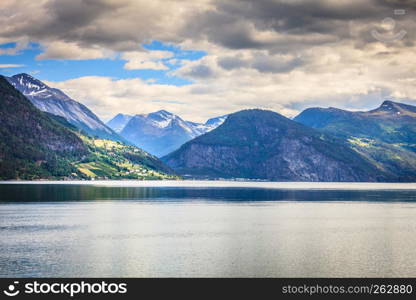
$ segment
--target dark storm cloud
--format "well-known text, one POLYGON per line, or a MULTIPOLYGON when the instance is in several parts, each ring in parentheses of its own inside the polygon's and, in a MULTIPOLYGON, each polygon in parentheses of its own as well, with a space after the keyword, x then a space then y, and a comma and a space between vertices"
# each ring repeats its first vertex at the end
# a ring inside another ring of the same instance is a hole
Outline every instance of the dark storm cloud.
MULTIPOLYGON (((295 50, 300 47, 309 47, 315 45, 337 42, 342 40, 357 39, 356 46, 362 46, 369 43, 377 42, 371 35, 371 29, 386 17, 394 17, 394 9, 403 9, 407 13, 403 16, 397 16, 395 20, 399 24, 414 21, 416 10, 415 1, 378 1, 374 0, 362 1, 326 1, 320 0, 306 1, 236 0, 234 1, 216 1, 215 10, 195 16, 190 22, 194 25, 186 28, 185 34, 194 38, 206 38, 212 42, 233 49, 265 49, 280 52, 295 50), (284 39, 259 39, 255 34, 259 32, 270 32, 284 35, 284 39), (351 34, 351 26, 360 24, 360 28, 356 30, 355 36, 351 34)), ((404 47, 410 43, 409 39, 403 42, 404 47)), ((414 39, 413 34, 409 33, 409 38, 414 39)))
POLYGON ((244 59, 236 57, 222 57, 217 59, 217 64, 224 69, 229 70, 244 68, 251 68, 256 70, 262 73, 284 73, 289 72, 300 66, 304 64, 303 60, 299 58, 294 58, 288 59, 276 57, 271 57, 267 55, 261 54, 255 54, 252 58, 248 59, 244 59))
POLYGON ((120 51, 139 50, 140 44, 155 39, 164 39, 176 41, 176 29, 172 26, 170 31, 165 27, 167 23, 165 19, 169 18, 175 3, 171 1, 155 2, 151 4, 143 0, 50 0, 43 3, 30 0, 20 0, 14 5, 13 0, 3 0, 12 3, 8 5, 0 2, 0 12, 3 8, 4 14, 0 20, 0 38, 17 39, 25 39, 36 42, 44 43, 59 42, 72 43, 84 48, 100 47, 111 50, 120 51))
POLYGON ((289 61, 281 61, 273 62, 265 56, 264 57, 260 57, 254 60, 252 64, 252 68, 257 70, 262 73, 286 73, 291 71, 300 66, 302 66, 304 62, 301 59, 297 58, 294 59, 289 61))
POLYGON ((218 65, 222 67, 223 69, 230 70, 238 69, 243 68, 251 66, 250 65, 248 61, 237 57, 220 57, 222 58, 218 58, 217 61, 218 65))
MULTIPOLYGON (((61 39, 65 41, 74 42, 87 46, 92 45, 113 45, 114 48, 118 48, 119 43, 123 43, 127 40, 133 39, 129 32, 122 34, 108 30, 109 25, 103 27, 95 25, 95 21, 105 17, 111 13, 111 11, 117 10, 120 6, 115 3, 104 2, 99 0, 82 0, 62 1, 56 0, 44 6, 50 16, 49 22, 34 31, 34 35, 41 36, 45 34, 49 36, 53 35, 54 38, 61 39)), ((112 21, 108 20, 109 23, 112 21)))
POLYGON ((396 44, 401 47, 412 47, 415 37, 416 0, 306 0, 302 1, 288 0, 243 0, 213 1, 208 7, 202 2, 183 1, 106 0, 51 0, 44 3, 26 0, 17 1, 15 6, 11 0, 2 0, 13 4, 6 7, 0 15, 0 38, 29 40, 42 43, 58 41, 75 44, 83 48, 100 47, 111 50, 120 51, 138 50, 139 44, 155 39, 178 43, 186 40, 195 41, 206 41, 230 49, 248 49, 267 50, 274 54, 300 50, 309 47, 351 40, 360 48, 377 41, 371 34, 371 29, 387 17, 394 17, 398 27, 404 27, 408 32, 406 38, 396 44), (402 16, 393 16, 394 9, 403 9, 407 13, 402 16), (352 35, 351 25, 355 31, 352 35))
POLYGON ((88 25, 113 7, 98 0, 85 0, 63 1, 54 0, 46 3, 42 7, 42 8, 35 12, 37 21, 30 24, 24 20, 19 20, 22 24, 10 24, 14 30, 10 30, 8 34, 11 35, 27 35, 36 38, 67 38, 71 36, 75 37, 73 32, 88 26, 88 25))

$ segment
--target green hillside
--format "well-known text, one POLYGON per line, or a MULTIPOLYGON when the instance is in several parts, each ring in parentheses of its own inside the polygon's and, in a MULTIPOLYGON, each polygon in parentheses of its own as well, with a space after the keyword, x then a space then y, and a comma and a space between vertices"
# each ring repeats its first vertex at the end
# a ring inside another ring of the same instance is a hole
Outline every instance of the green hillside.
POLYGON ((389 101, 384 101, 378 108, 368 111, 362 111, 356 112, 343 110, 335 108, 308 108, 298 115, 294 120, 305 125, 343 139, 350 144, 351 148, 365 157, 380 169, 395 176, 397 181, 416 181, 416 107, 411 105, 389 101))
POLYGON ((412 151, 416 151, 416 107, 411 105, 389 101, 384 101, 381 106, 373 110, 368 111, 356 112, 332 108, 308 108, 298 115, 294 120, 307 126, 324 131, 343 138, 353 137, 374 139, 389 144, 395 144, 412 151))
POLYGON ((95 138, 80 131, 61 117, 41 112, 28 100, 2 77, 0 78, 0 179, 75 179, 166 179, 177 178, 172 175, 172 171, 157 158, 136 147, 109 140, 95 138))

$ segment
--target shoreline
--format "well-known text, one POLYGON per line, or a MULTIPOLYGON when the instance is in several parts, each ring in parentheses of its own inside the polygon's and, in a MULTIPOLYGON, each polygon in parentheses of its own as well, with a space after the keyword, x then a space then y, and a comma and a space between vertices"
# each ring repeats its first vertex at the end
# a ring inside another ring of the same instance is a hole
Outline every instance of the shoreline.
POLYGON ((51 185, 88 185, 114 187, 155 187, 178 188, 250 188, 273 189, 306 190, 416 190, 416 183, 391 183, 369 182, 279 182, 257 181, 244 181, 222 180, 106 180, 84 181, 80 180, 68 181, 49 181, 45 180, 33 181, 20 181, 14 180, 12 181, 0 181, 0 185, 51 185))

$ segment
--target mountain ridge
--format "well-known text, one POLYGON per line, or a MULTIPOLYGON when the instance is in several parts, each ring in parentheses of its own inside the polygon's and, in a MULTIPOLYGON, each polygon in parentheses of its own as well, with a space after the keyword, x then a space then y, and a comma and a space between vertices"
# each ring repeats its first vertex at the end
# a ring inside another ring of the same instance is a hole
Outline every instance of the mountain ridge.
POLYGON ((155 157, 134 146, 124 144, 120 142, 93 137, 81 131, 63 117, 41 111, 34 106, 32 102, 10 84, 5 77, 0 76, 0 179, 91 179, 95 178, 104 179, 110 178, 141 179, 166 179, 175 178, 172 170, 155 157))
POLYGON ((115 131, 115 132, 120 133, 133 116, 133 115, 119 113, 116 115, 107 122, 106 123, 107 127, 108 126, 115 131))
POLYGON ((62 161, 68 157, 71 159, 79 159, 87 153, 87 149, 78 136, 66 130, 57 123, 51 120, 39 110, 34 107, 30 101, 26 98, 11 85, 8 82, 5 77, 0 76, 0 134, 1 138, 0 145, 0 178, 6 179, 21 178, 26 179, 69 175, 77 170, 69 164, 62 161))
POLYGON ((41 81, 25 73, 21 73, 6 78, 9 82, 25 96, 39 109, 65 118, 72 124, 85 131, 90 134, 103 138, 106 138, 124 142, 126 141, 100 120, 91 110, 81 103, 74 100, 60 90, 55 88, 50 87, 41 81))
POLYGON ((396 144, 401 144, 408 150, 416 151, 416 107, 411 105, 385 100, 378 108, 367 111, 352 111, 330 108, 320 108, 318 107, 306 109, 296 116, 293 120, 308 126, 337 136, 346 138, 350 136, 355 137, 375 139, 385 143, 396 144))
MULTIPOLYGON (((169 167, 165 165, 156 157, 136 147, 92 135, 71 117, 62 103, 83 107, 60 90, 51 88, 28 74, 19 74, 12 77, 0 77, 0 101, 4 102, 0 110, 0 132, 2 139, 0 146, 0 178, 126 178, 135 179, 174 178, 172 169, 182 175, 200 178, 236 178, 287 181, 416 181, 416 107, 412 105, 386 100, 377 108, 366 111, 349 111, 333 107, 325 108, 314 107, 306 109, 292 120, 272 111, 257 109, 250 109, 210 119, 203 123, 185 121, 179 116, 165 110, 135 115, 117 114, 111 121, 123 138, 150 152, 156 153, 169 167), (55 103, 54 109, 42 106, 50 97, 55 103)), ((89 112, 101 122, 86 106, 84 112, 89 112)))
POLYGON ((182 175, 201 176, 207 176, 211 178, 243 178, 284 181, 382 181, 387 180, 387 174, 373 165, 364 157, 346 145, 343 141, 300 124, 272 111, 253 109, 238 112, 230 115, 223 124, 215 129, 184 144, 177 150, 161 158, 164 162, 182 175))
POLYGON ((118 114, 106 124, 119 128, 124 127, 119 132, 121 136, 135 145, 159 157, 167 154, 177 149, 185 142, 217 127, 225 120, 226 116, 222 116, 210 119, 204 124, 184 120, 177 115, 165 110, 158 111, 145 114, 137 114, 133 116, 128 115, 118 114), (123 122, 128 118, 128 120, 123 126, 123 122))

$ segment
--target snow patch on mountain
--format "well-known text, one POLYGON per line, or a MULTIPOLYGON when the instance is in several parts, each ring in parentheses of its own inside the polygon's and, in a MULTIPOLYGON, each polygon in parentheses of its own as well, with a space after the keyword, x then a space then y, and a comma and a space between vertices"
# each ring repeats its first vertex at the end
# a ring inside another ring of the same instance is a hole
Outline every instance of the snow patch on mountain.
POLYGON ((39 80, 27 74, 22 73, 6 78, 12 85, 24 95, 39 109, 46 112, 63 117, 74 125, 90 134, 105 138, 117 140, 122 140, 112 129, 107 126, 90 110, 84 105, 72 99, 60 90, 50 87, 39 80))
POLYGON ((164 110, 158 111, 146 114, 139 114, 131 117, 129 121, 125 123, 124 127, 120 131, 122 116, 117 115, 107 124, 115 130, 117 129, 122 136, 134 144, 157 156, 163 156, 178 148, 186 142, 194 138, 214 129, 223 123, 227 116, 223 116, 211 119, 204 123, 198 123, 184 120, 179 116, 164 110))

